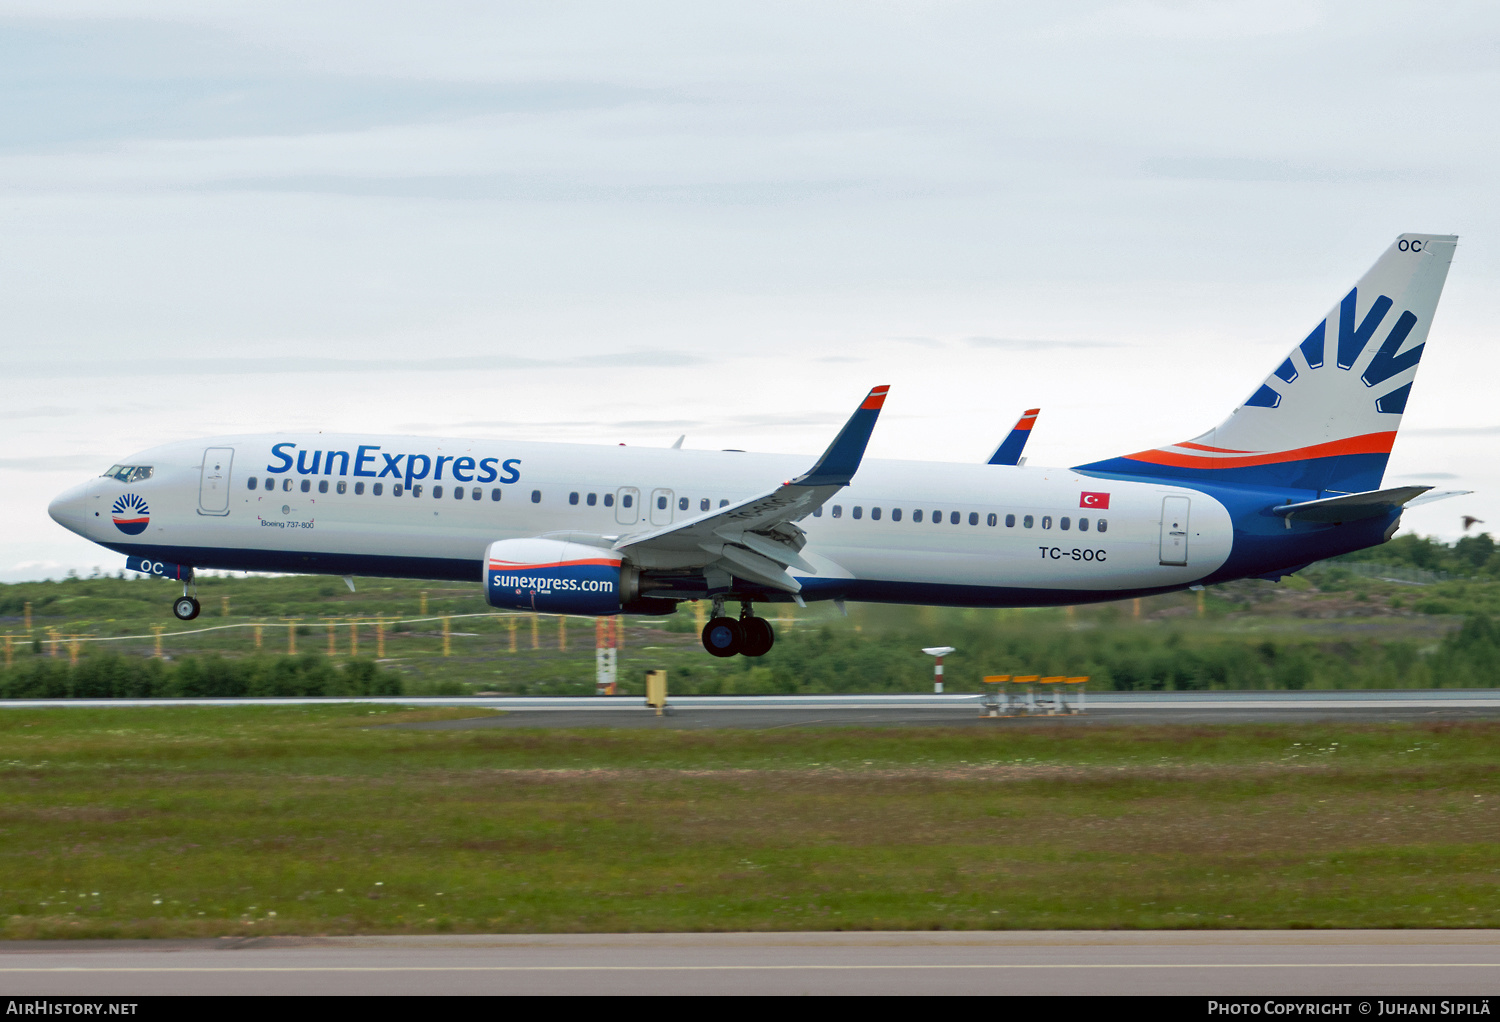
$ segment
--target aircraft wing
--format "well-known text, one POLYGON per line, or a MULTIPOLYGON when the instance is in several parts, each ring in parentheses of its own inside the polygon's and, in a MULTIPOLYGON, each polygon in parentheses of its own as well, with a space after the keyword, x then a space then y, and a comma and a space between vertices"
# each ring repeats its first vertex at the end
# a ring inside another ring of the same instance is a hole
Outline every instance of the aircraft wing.
MULTIPOLYGON (((1413 502, 1432 488, 1428 486, 1410 486, 1348 494, 1317 500, 1271 507, 1271 513, 1284 518, 1320 522, 1339 522, 1360 520, 1384 514, 1413 502)), ((1440 496, 1458 495, 1449 492, 1440 496)))
POLYGON ((801 585, 786 572, 789 567, 811 572, 815 568, 799 555, 807 537, 796 522, 813 512, 846 485, 858 469, 889 388, 881 385, 872 389, 825 452, 807 472, 757 496, 664 527, 619 539, 613 547, 643 568, 675 569, 713 566, 743 579, 795 594, 801 585))
POLYGON ((988 460, 987 464, 1015 466, 1021 462, 1023 452, 1040 409, 1035 408, 1026 410, 1011 431, 988 460))

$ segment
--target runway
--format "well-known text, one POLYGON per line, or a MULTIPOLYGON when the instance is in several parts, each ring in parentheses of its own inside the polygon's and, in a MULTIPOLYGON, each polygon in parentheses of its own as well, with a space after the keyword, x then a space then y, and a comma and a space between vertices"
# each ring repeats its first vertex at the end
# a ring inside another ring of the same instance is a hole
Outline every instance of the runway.
POLYGON ((1453 690, 1122 692, 1087 693, 1080 705, 1075 692, 1067 693, 1067 713, 1052 713, 1046 700, 997 718, 980 716, 980 696, 972 694, 725 696, 672 696, 668 715, 658 716, 637 697, 409 697, 51 700, 0 700, 0 709, 144 707, 180 705, 217 706, 313 705, 323 703, 356 703, 432 707, 471 707, 505 711, 503 715, 427 724, 395 725, 422 729, 644 727, 676 729, 842 726, 973 726, 996 727, 1109 724, 1185 724, 1318 721, 1355 722, 1500 719, 1500 690, 1453 690))
POLYGON ((1500 930, 1400 930, 1386 931, 1060 931, 534 935, 306 938, 284 937, 181 941, 0 942, 0 995, 316 994, 349 995, 596 994, 1165 994, 1215 996, 1476 996, 1500 991, 1500 930))

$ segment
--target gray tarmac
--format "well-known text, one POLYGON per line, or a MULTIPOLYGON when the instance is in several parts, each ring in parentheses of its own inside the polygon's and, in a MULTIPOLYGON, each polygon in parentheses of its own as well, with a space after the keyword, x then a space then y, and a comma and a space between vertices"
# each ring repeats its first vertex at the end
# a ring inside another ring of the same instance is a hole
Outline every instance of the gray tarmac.
POLYGON ((323 995, 666 994, 1163 994, 1213 996, 1468 996, 1500 994, 1500 930, 1401 930, 1393 931, 1041 931, 417 936, 320 938, 279 937, 181 941, 0 942, 0 995, 319 994, 323 995))
POLYGON ((672 696, 668 714, 659 716, 637 697, 538 697, 494 696, 430 697, 290 697, 214 699, 0 700, 0 709, 159 707, 173 705, 232 706, 343 703, 387 704, 414 707, 464 707, 503 711, 503 716, 477 716, 466 720, 392 726, 437 730, 525 727, 550 728, 660 728, 671 729, 910 726, 1028 727, 1116 724, 1216 724, 1270 722, 1314 722, 1447 721, 1500 719, 1500 690, 1418 690, 1127 692, 1063 693, 1067 710, 1084 712, 1047 713, 1053 693, 1038 693, 1030 712, 1015 712, 997 717, 981 716, 980 697, 975 694, 672 696))

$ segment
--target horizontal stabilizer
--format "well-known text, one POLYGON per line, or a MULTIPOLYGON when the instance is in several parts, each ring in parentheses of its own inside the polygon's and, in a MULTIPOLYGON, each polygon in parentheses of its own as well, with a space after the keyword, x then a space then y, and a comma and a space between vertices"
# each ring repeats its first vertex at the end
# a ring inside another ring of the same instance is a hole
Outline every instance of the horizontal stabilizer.
POLYGON ((1290 519, 1324 523, 1353 521, 1380 516, 1405 506, 1433 488, 1425 486, 1408 486, 1349 494, 1317 500, 1276 506, 1270 509, 1272 514, 1290 519))
POLYGON ((1405 507, 1412 507, 1437 501, 1457 496, 1468 495, 1475 491, 1457 490, 1443 491, 1427 492, 1407 502, 1405 507))

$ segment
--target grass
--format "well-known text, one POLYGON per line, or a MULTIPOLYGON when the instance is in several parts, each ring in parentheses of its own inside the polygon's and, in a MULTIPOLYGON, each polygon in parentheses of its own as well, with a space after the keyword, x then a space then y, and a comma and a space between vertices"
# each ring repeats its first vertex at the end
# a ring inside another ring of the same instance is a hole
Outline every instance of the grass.
POLYGON ((471 714, 475 711, 323 706, 0 711, 0 936, 7 938, 205 936, 230 934, 932 928, 1472 927, 1500 925, 1498 724, 1311 725, 725 731, 402 730, 381 725, 471 714))

